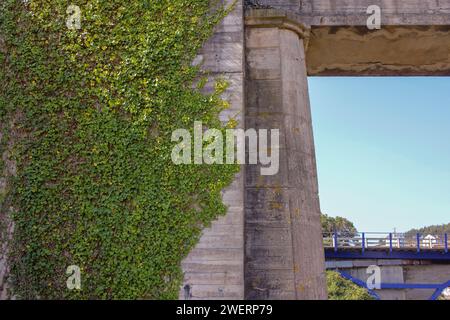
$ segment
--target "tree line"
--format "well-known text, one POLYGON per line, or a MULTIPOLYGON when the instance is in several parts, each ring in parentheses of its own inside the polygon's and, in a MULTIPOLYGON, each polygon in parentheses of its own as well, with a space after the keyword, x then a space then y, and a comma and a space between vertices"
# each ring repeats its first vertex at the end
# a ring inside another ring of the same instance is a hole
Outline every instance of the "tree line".
POLYGON ((428 234, 435 235, 441 235, 446 234, 444 233, 450 234, 450 223, 446 223, 448 224, 436 225, 435 225, 424 227, 417 229, 412 229, 405 233, 405 236, 409 237, 410 236, 414 236, 418 233, 424 235, 430 235, 428 234))

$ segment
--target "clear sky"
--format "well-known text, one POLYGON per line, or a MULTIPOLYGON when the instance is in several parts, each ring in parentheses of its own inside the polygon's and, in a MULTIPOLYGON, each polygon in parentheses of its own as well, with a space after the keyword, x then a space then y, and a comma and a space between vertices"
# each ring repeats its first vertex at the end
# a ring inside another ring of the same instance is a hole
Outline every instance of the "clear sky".
POLYGON ((404 77, 357 78, 311 77, 309 81, 318 170, 321 205, 322 212, 332 216, 343 216, 352 221, 359 231, 372 232, 376 231, 389 232, 395 228, 399 231, 406 231, 411 228, 450 222, 450 78, 404 77))

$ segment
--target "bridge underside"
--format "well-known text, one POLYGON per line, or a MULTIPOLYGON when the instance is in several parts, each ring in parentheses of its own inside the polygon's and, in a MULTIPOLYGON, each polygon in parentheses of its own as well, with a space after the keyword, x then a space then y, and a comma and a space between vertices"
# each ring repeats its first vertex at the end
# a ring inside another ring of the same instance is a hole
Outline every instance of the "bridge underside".
POLYGON ((308 75, 313 76, 432 76, 450 75, 450 26, 385 26, 380 30, 369 30, 364 26, 328 26, 324 27, 316 26, 312 27, 306 56, 308 75))

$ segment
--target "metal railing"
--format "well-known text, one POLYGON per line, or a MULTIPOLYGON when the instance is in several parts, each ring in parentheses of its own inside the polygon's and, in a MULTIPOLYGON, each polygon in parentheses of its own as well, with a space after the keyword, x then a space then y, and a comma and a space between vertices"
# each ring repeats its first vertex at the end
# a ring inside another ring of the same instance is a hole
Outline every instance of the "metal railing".
POLYGON ((448 254, 449 244, 448 234, 432 235, 425 235, 417 234, 414 236, 406 236, 401 233, 366 232, 360 233, 356 233, 353 235, 343 234, 339 232, 333 233, 323 233, 323 243, 325 248, 333 248, 337 251, 344 248, 349 249, 353 248, 360 249, 364 252, 366 250, 387 250, 391 251, 398 250, 415 250, 419 252, 422 250, 442 250, 448 254))

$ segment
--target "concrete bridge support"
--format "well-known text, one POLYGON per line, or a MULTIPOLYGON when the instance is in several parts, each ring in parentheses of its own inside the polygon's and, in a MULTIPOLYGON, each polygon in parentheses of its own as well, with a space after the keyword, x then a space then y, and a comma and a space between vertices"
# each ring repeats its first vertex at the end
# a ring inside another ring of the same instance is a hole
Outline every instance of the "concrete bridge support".
POLYGON ((245 199, 245 298, 250 299, 326 299, 324 264, 315 156, 305 60, 305 43, 309 32, 305 27, 282 17, 276 20, 255 16, 247 19, 246 42, 246 109, 245 118, 246 128, 280 130, 280 168, 278 174, 271 176, 261 176, 259 165, 247 165, 246 170, 245 199))
POLYGON ((225 96, 231 103, 231 110, 222 115, 224 121, 235 116, 243 129, 280 129, 280 167, 278 175, 262 177, 259 166, 245 166, 233 185, 224 192, 224 201, 229 207, 229 213, 205 230, 200 242, 184 261, 182 265, 185 275, 184 284, 180 291, 180 299, 326 299, 326 291, 316 168, 305 59, 305 45, 308 34, 308 29, 282 15, 274 21, 263 16, 249 19, 244 40, 244 18, 242 1, 238 1, 234 10, 217 29, 215 34, 205 46, 199 57, 205 70, 226 78, 231 84, 225 96))
MULTIPOLYGON (((211 226, 205 229, 199 242, 182 263, 182 267, 184 274, 184 282, 179 295, 180 299, 193 299, 197 300, 206 299, 218 299, 239 300, 244 299, 244 174, 245 170, 243 165, 241 172, 237 175, 235 180, 223 193, 223 203, 228 206, 228 214, 213 222, 211 226)), ((210 76, 210 80, 206 86, 206 90, 212 89, 217 76, 228 81, 229 86, 223 96, 230 104, 230 108, 221 113, 221 120, 226 122, 234 118, 238 123, 238 128, 244 128, 243 116, 244 112, 244 35, 243 0, 221 0, 227 6, 234 3, 235 7, 215 30, 215 34, 206 44, 196 59, 210 76)))
MULTIPOLYGON (((352 76, 379 75, 401 76, 422 75, 450 75, 450 57, 447 49, 450 44, 450 0, 345 0, 270 0, 246 1, 249 5, 244 15, 244 0, 238 0, 233 11, 218 28, 199 56, 205 70, 229 80, 230 86, 224 97, 231 102, 231 109, 222 114, 223 121, 235 116, 240 128, 280 129, 280 172, 274 176, 261 176, 259 166, 244 166, 234 184, 224 191, 224 201, 229 207, 229 213, 206 230, 200 242, 182 264, 185 275, 184 285, 180 293, 180 298, 195 299, 326 299, 323 250, 321 240, 316 170, 310 111, 306 77, 315 75, 352 76), (366 8, 375 4, 382 8, 382 30, 368 30, 366 8)), ((220 0, 230 5, 234 0, 220 0)))

